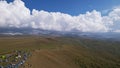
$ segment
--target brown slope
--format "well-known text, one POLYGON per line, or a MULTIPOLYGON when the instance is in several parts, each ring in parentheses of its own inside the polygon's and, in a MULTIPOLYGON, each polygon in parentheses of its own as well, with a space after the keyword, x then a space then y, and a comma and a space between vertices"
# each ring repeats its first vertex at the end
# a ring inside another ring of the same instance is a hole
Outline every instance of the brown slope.
POLYGON ((56 50, 58 49, 48 50, 43 49, 41 50, 35 50, 33 53, 32 57, 26 62, 25 67, 26 68, 30 67, 31 64, 31 68, 78 68, 72 60, 73 60, 72 57, 74 56, 70 55, 73 53, 71 52, 67 52, 69 51, 62 49, 64 50, 56 50))

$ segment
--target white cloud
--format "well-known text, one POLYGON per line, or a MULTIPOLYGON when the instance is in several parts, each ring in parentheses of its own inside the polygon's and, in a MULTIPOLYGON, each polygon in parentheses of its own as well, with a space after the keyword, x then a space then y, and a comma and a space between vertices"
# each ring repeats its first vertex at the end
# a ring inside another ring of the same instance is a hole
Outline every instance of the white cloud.
POLYGON ((30 10, 24 6, 24 2, 23 2, 20 0, 15 0, 14 2, 8 3, 5 1, 0 1, 0 27, 24 27, 25 25, 23 24, 29 24, 25 22, 30 18, 30 10))
POLYGON ((81 14, 77 16, 72 16, 68 14, 66 14, 59 12, 48 12, 43 10, 39 11, 35 9, 34 8, 32 12, 31 13, 33 14, 30 14, 30 10, 25 6, 23 1, 19 0, 15 0, 14 2, 8 3, 5 1, 0 1, 0 27, 4 27, 4 28, 8 27, 25 28, 23 27, 28 28, 35 28, 48 30, 65 31, 69 31, 76 30, 82 32, 107 32, 111 31, 115 32, 116 30, 120 30, 120 7, 116 8, 114 8, 110 13, 109 11, 108 16, 103 16, 102 17, 101 12, 94 10, 91 12, 89 12, 89 11, 84 14, 81 14))
POLYGON ((116 30, 113 32, 120 32, 120 30, 116 30))

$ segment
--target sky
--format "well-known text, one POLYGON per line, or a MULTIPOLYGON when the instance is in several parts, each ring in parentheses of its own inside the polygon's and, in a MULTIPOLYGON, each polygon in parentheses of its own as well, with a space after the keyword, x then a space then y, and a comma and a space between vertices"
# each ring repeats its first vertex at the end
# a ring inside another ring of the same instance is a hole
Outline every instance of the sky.
MULTIPOLYGON (((48 11, 51 12, 59 12, 66 13, 72 15, 77 15, 85 13, 88 11, 97 10, 97 11, 101 11, 101 12, 106 10, 110 10, 112 8, 116 6, 119 6, 120 4, 120 0, 22 0, 25 2, 25 6, 27 7, 32 11, 33 9, 42 10, 48 11)), ((7 0, 7 2, 11 2, 15 0, 7 0)))
POLYGON ((3 0, 1 1, 0 2, 0 28, 20 28, 18 29, 24 28, 41 29, 45 30, 64 31, 69 31, 88 32, 120 32, 120 0, 3 0))

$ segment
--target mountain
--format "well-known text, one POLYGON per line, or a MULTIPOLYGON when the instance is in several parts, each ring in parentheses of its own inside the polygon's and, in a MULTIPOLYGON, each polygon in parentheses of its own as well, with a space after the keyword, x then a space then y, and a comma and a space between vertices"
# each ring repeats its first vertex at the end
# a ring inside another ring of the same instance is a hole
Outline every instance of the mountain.
POLYGON ((116 40, 120 40, 120 33, 116 32, 102 32, 104 33, 100 32, 95 32, 97 33, 93 32, 95 33, 90 32, 86 32, 72 31, 60 31, 46 30, 40 29, 26 28, 0 28, 0 35, 43 35, 58 36, 62 36, 77 37, 84 37, 96 39, 101 39, 116 40))

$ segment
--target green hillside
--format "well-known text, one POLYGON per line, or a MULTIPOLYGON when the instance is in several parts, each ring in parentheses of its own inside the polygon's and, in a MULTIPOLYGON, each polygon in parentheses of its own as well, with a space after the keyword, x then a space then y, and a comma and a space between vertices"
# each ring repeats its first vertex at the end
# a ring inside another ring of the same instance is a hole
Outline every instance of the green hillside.
POLYGON ((16 50, 20 50, 29 51, 33 54, 32 55, 29 59, 24 66, 24 67, 28 68, 26 67, 30 66, 26 64, 31 64, 31 68, 35 68, 40 67, 44 68, 48 67, 61 68, 120 68, 120 42, 116 41, 99 40, 95 40, 87 38, 83 38, 67 37, 59 37, 47 36, 49 37, 43 36, 15 36, 11 37, 1 37, 0 40, 0 55, 11 52, 16 50))

